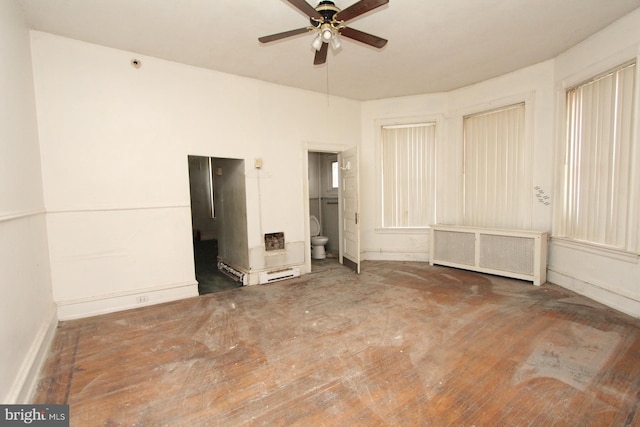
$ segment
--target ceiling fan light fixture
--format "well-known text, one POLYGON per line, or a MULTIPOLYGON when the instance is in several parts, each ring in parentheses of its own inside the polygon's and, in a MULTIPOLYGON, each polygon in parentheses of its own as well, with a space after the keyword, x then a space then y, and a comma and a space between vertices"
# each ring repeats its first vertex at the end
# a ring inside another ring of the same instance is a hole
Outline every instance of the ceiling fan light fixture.
POLYGON ((336 50, 340 48, 341 44, 341 42, 338 31, 332 36, 331 43, 332 48, 336 50))
POLYGON ((311 44, 316 51, 313 64, 320 65, 326 63, 327 51, 330 45, 335 50, 341 49, 341 36, 381 49, 387 44, 387 40, 355 29, 345 25, 345 23, 389 3, 390 0, 359 0, 344 9, 338 8, 332 0, 314 0, 319 2, 316 7, 312 7, 307 0, 285 0, 291 5, 307 16, 309 20, 309 26, 257 38, 262 43, 267 43, 302 34, 310 31, 314 33, 314 38, 311 44))
POLYGON ((332 29, 330 25, 328 24, 323 24, 320 31, 320 35, 323 41, 328 43, 332 38, 334 34, 332 29))
POLYGON ((323 42, 322 38, 320 34, 317 34, 319 35, 315 38, 314 39, 312 43, 312 47, 317 51, 318 51, 321 49, 323 42))

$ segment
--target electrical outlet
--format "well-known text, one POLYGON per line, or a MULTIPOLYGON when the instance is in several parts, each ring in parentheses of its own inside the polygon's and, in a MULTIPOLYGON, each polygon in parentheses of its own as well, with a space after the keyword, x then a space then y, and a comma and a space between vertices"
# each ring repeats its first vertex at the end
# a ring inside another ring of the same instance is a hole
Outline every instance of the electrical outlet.
POLYGON ((148 301, 148 296, 144 295, 145 296, 138 296, 136 299, 137 304, 149 302, 148 301))

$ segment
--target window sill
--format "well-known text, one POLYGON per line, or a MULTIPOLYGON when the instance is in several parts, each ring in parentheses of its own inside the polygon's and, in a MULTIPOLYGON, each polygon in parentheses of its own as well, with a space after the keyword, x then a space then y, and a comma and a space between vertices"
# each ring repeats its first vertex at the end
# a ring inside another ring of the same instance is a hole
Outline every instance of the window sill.
POLYGON ((640 259, 640 255, 620 249, 613 248, 592 243, 584 242, 561 237, 551 237, 551 244, 592 254, 607 257, 629 263, 638 264, 640 259))

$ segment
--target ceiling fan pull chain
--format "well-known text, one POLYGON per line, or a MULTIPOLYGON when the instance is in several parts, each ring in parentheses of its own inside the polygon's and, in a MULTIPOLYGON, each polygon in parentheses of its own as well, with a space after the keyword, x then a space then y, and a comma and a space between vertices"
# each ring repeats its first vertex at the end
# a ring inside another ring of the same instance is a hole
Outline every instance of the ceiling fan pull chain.
POLYGON ((327 105, 329 108, 330 102, 329 81, 329 65, 327 62, 326 69, 326 81, 327 105))

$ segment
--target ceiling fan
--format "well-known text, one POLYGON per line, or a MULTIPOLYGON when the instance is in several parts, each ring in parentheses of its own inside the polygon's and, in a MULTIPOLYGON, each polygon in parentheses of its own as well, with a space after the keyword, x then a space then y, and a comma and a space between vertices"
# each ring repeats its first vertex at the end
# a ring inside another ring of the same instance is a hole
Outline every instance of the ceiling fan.
POLYGON ((314 8, 304 0, 286 0, 292 5, 309 17, 311 25, 306 27, 262 37, 258 39, 262 44, 313 31, 318 34, 311 45, 316 49, 314 60, 314 65, 325 64, 329 45, 330 43, 335 50, 341 46, 340 35, 377 48, 382 48, 387 44, 387 40, 346 26, 345 22, 368 12, 389 2, 389 0, 361 0, 342 10, 335 6, 334 1, 324 0, 319 2, 318 6, 314 8))

